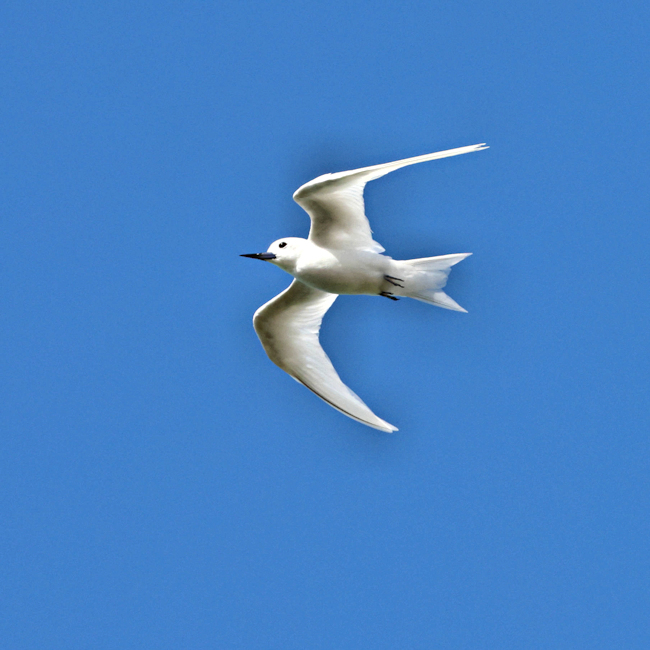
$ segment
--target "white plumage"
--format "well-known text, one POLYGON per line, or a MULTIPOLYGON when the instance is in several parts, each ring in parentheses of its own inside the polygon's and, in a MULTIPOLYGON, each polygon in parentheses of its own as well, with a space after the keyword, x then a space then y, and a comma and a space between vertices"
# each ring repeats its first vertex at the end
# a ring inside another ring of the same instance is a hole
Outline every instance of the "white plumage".
POLYGON ((273 362, 332 406, 353 419, 380 430, 391 432, 398 429, 377 416, 341 380, 319 342, 319 332, 323 316, 339 294, 358 294, 381 295, 395 300, 401 297, 409 297, 452 310, 466 311, 443 291, 451 267, 470 254, 466 253, 402 261, 382 255, 384 248, 374 240, 364 208, 363 192, 366 183, 404 166, 485 149, 486 144, 478 144, 354 170, 322 175, 303 185, 294 194, 294 199, 311 217, 311 226, 308 239, 290 237, 275 241, 265 253, 243 255, 271 262, 295 277, 290 287, 258 309, 254 316, 254 327, 267 354, 273 362))

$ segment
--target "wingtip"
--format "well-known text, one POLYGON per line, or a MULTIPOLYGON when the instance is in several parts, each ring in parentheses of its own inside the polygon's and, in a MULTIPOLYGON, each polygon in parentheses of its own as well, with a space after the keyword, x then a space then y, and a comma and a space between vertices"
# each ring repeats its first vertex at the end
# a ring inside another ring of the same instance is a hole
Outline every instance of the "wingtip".
POLYGON ((379 420, 381 424, 371 425, 372 426, 387 433, 393 433, 399 431, 399 429, 393 425, 380 419, 379 420))
POLYGON ((374 429, 382 431, 386 433, 393 433, 399 430, 398 428, 386 421, 380 418, 371 412, 372 418, 363 419, 357 418, 359 422, 374 429))

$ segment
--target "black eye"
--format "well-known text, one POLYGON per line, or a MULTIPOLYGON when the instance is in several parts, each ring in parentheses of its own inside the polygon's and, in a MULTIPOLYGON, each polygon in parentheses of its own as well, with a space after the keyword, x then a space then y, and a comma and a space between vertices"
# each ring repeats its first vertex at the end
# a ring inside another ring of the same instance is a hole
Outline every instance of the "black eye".
POLYGON ((286 242, 282 242, 279 244, 279 248, 284 248, 287 244, 286 242))

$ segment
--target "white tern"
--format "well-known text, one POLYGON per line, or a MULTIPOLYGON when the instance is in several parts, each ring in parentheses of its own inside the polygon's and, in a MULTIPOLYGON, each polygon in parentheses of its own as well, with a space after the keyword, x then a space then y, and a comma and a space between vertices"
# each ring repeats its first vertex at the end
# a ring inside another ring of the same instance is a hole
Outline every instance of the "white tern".
POLYGON ((255 312, 253 320, 255 330, 270 359, 282 369, 340 412, 366 425, 387 432, 397 431, 396 427, 375 415, 358 396, 342 382, 319 342, 319 331, 323 317, 339 294, 379 295, 393 300, 408 297, 451 310, 466 311, 443 291, 451 267, 472 253, 464 253, 409 260, 395 260, 382 254, 385 249, 374 240, 364 209, 363 191, 366 183, 402 167, 422 162, 487 149, 482 143, 343 172, 322 175, 301 186, 292 197, 310 216, 311 226, 308 238, 287 237, 273 242, 266 252, 242 255, 272 263, 292 275, 294 279, 290 286, 255 312))

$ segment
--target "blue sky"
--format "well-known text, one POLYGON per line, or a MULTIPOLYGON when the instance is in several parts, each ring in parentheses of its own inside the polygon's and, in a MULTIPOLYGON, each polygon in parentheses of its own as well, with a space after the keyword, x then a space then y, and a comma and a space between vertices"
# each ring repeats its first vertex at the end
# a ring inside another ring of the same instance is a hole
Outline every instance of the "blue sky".
POLYGON ((648 318, 649 245, 648 6, 640 2, 358 2, 136 2, 5 3, 0 10, 3 103, 1 107, 0 408, 0 634, 10 649, 232 648, 645 649, 650 644, 648 318), (273 267, 239 257, 283 236, 307 236, 309 221, 290 195, 313 176, 479 142, 491 144, 487 151, 403 169, 367 186, 367 210, 377 239, 395 259, 473 251, 452 273, 447 292, 470 312, 452 313, 414 301, 342 296, 326 316, 321 339, 344 380, 382 417, 401 428, 394 436, 371 430, 335 412, 270 363, 250 324, 254 309, 286 287, 290 277, 273 267))

